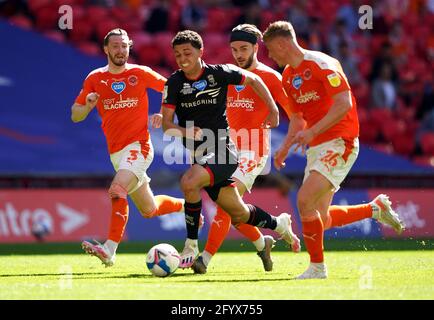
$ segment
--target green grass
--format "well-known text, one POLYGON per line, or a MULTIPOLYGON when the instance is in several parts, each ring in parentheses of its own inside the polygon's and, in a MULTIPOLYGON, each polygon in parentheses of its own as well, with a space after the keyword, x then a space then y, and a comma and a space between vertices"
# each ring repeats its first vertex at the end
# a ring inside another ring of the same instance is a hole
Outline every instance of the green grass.
POLYGON ((274 271, 265 273, 258 257, 252 252, 221 252, 216 255, 206 275, 194 275, 191 270, 179 270, 169 278, 157 278, 152 276, 145 267, 145 253, 118 253, 116 266, 105 269, 95 257, 90 257, 82 253, 78 254, 4 255, 0 257, 0 299, 185 299, 189 300, 218 299, 266 299, 434 299, 434 251, 367 251, 342 251, 326 252, 326 260, 329 271, 329 278, 325 280, 294 281, 290 278, 304 271, 309 257, 306 252, 296 254, 280 251, 274 252, 274 271))

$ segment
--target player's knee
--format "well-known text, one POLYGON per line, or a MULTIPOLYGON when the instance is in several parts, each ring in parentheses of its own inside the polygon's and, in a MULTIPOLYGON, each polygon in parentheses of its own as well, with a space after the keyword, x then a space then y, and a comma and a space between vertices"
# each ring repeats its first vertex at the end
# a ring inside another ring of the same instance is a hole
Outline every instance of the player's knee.
POLYGON ((308 211, 312 205, 312 199, 311 195, 305 192, 299 192, 297 196, 297 205, 300 212, 301 213, 305 211, 308 211))
POLYGON ((152 207, 148 208, 140 208, 140 212, 143 217, 149 219, 147 218, 152 218, 158 215, 158 211, 156 207, 152 207))
POLYGON ((127 190, 124 187, 117 183, 112 183, 108 191, 109 194, 112 199, 116 199, 121 198, 126 199, 128 194, 127 190))
POLYGON ((184 176, 181 180, 181 183, 180 183, 183 193, 186 194, 199 191, 200 189, 198 182, 193 178, 188 178, 184 176))

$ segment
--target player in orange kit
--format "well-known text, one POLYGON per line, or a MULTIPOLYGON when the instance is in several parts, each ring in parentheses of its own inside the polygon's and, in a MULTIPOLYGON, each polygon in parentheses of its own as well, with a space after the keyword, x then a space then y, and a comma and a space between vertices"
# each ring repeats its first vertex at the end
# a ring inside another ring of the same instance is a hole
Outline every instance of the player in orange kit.
POLYGON ((323 234, 325 229, 346 225, 367 218, 373 218, 384 224, 389 225, 398 233, 402 232, 404 227, 397 214, 393 211, 390 201, 386 195, 381 194, 368 204, 352 206, 330 206, 334 195, 349 172, 357 157, 359 149, 358 135, 359 131, 356 102, 340 63, 335 59, 323 53, 304 49, 298 45, 293 27, 288 21, 278 21, 271 24, 264 33, 264 41, 271 57, 281 67, 285 67, 282 82, 290 103, 292 111, 290 127, 286 139, 275 155, 274 163, 277 169, 284 167, 284 161, 292 145, 296 145, 295 151, 301 147, 304 154, 308 145, 306 170, 303 183, 297 195, 297 204, 303 227, 303 237, 310 256, 310 264, 307 270, 295 279, 327 278, 327 269, 324 262, 323 247, 323 234))
MULTIPOLYGON (((163 91, 166 79, 148 67, 127 63, 132 42, 125 31, 118 28, 110 31, 104 38, 104 51, 107 55, 108 65, 91 72, 84 81, 82 89, 72 107, 72 122, 78 122, 83 121, 95 106, 102 119, 102 128, 106 138, 112 164, 117 172, 108 191, 112 204, 112 209, 110 227, 108 239, 104 244, 93 244, 84 240, 82 247, 86 252, 99 258, 105 266, 112 266, 115 261, 116 250, 122 238, 128 219, 128 208, 127 195, 129 195, 140 212, 145 218, 149 218, 173 212, 182 211, 184 200, 163 195, 154 196, 149 186, 150 178, 145 174, 153 159, 153 149, 148 130, 148 98, 146 89, 150 88, 159 92, 163 91)), ((155 114, 151 119, 153 127, 161 126, 161 114, 155 114)))
MULTIPOLYGON (((246 191, 250 192, 257 176, 261 174, 267 162, 269 151, 270 130, 261 127, 268 115, 269 110, 264 102, 254 91, 251 87, 242 85, 229 86, 227 96, 227 114, 229 125, 231 129, 231 138, 236 144, 238 151, 240 164, 232 177, 241 197, 246 191)), ((257 54, 259 46, 258 41, 262 40, 262 33, 252 24, 243 24, 234 28, 231 33, 230 44, 233 56, 238 66, 258 75, 268 87, 273 98, 285 111, 289 117, 288 101, 281 83, 281 75, 271 68, 258 61, 257 54)), ((231 223, 231 217, 219 206, 210 228, 205 249, 192 266, 193 270, 197 273, 206 273, 207 267, 212 258, 219 249, 230 229, 231 223)), ((272 271, 273 264, 270 253, 275 242, 272 236, 264 236, 257 227, 241 223, 234 226, 254 244, 263 263, 265 271, 272 271)), ((290 245, 295 252, 300 251, 300 242, 294 233, 290 245)))

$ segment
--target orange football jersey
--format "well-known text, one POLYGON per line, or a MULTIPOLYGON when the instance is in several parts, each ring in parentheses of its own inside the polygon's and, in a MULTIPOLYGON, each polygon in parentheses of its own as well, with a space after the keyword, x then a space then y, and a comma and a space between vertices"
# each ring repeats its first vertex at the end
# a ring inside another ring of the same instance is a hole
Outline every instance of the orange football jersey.
MULTIPOLYGON (((233 139, 236 143, 239 150, 251 150, 256 151, 259 156, 269 153, 269 138, 270 130, 261 128, 262 124, 268 116, 269 110, 266 104, 256 93, 251 86, 238 85, 236 86, 231 85, 228 89, 227 98, 227 116, 230 128, 237 131, 247 128, 249 139, 241 139, 239 135, 232 134, 233 139), (255 135, 252 129, 257 129, 255 135)), ((282 107, 289 117, 291 113, 288 104, 288 99, 282 86, 281 76, 278 72, 260 62, 257 68, 251 72, 258 75, 264 82, 277 104, 282 107)))
MULTIPOLYGON (((304 59, 296 69, 288 65, 283 72, 283 85, 289 100, 290 109, 294 112, 301 112, 307 123, 309 129, 326 115, 333 104, 333 96, 337 94, 351 89, 339 61, 323 53, 315 51, 306 51, 304 59)), ((353 108, 338 123, 314 138, 310 145, 314 146, 339 137, 349 141, 353 139, 359 135, 359 125, 355 98, 351 92, 353 108)))
POLYGON ((124 72, 117 74, 110 73, 107 66, 95 70, 90 73, 85 80, 81 91, 76 99, 76 104, 85 105, 87 95, 92 92, 97 92, 100 96, 96 106, 98 112, 102 119, 102 128, 106 138, 109 151, 110 154, 118 151, 135 141, 147 140, 149 138, 148 125, 148 97, 146 89, 150 88, 162 93, 166 79, 148 67, 132 64, 126 64, 126 69, 124 72))

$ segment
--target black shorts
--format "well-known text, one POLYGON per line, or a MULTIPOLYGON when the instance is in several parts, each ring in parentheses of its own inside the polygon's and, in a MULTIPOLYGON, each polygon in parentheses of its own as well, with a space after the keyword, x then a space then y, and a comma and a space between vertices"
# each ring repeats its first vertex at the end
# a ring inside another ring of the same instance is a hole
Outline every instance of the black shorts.
POLYGON ((236 147, 232 141, 228 137, 225 147, 221 148, 219 152, 214 152, 214 150, 209 150, 199 159, 195 159, 194 163, 198 164, 205 168, 210 175, 210 185, 204 188, 212 200, 216 202, 221 188, 232 185, 234 187, 234 181, 231 177, 238 167, 238 153, 236 147))

